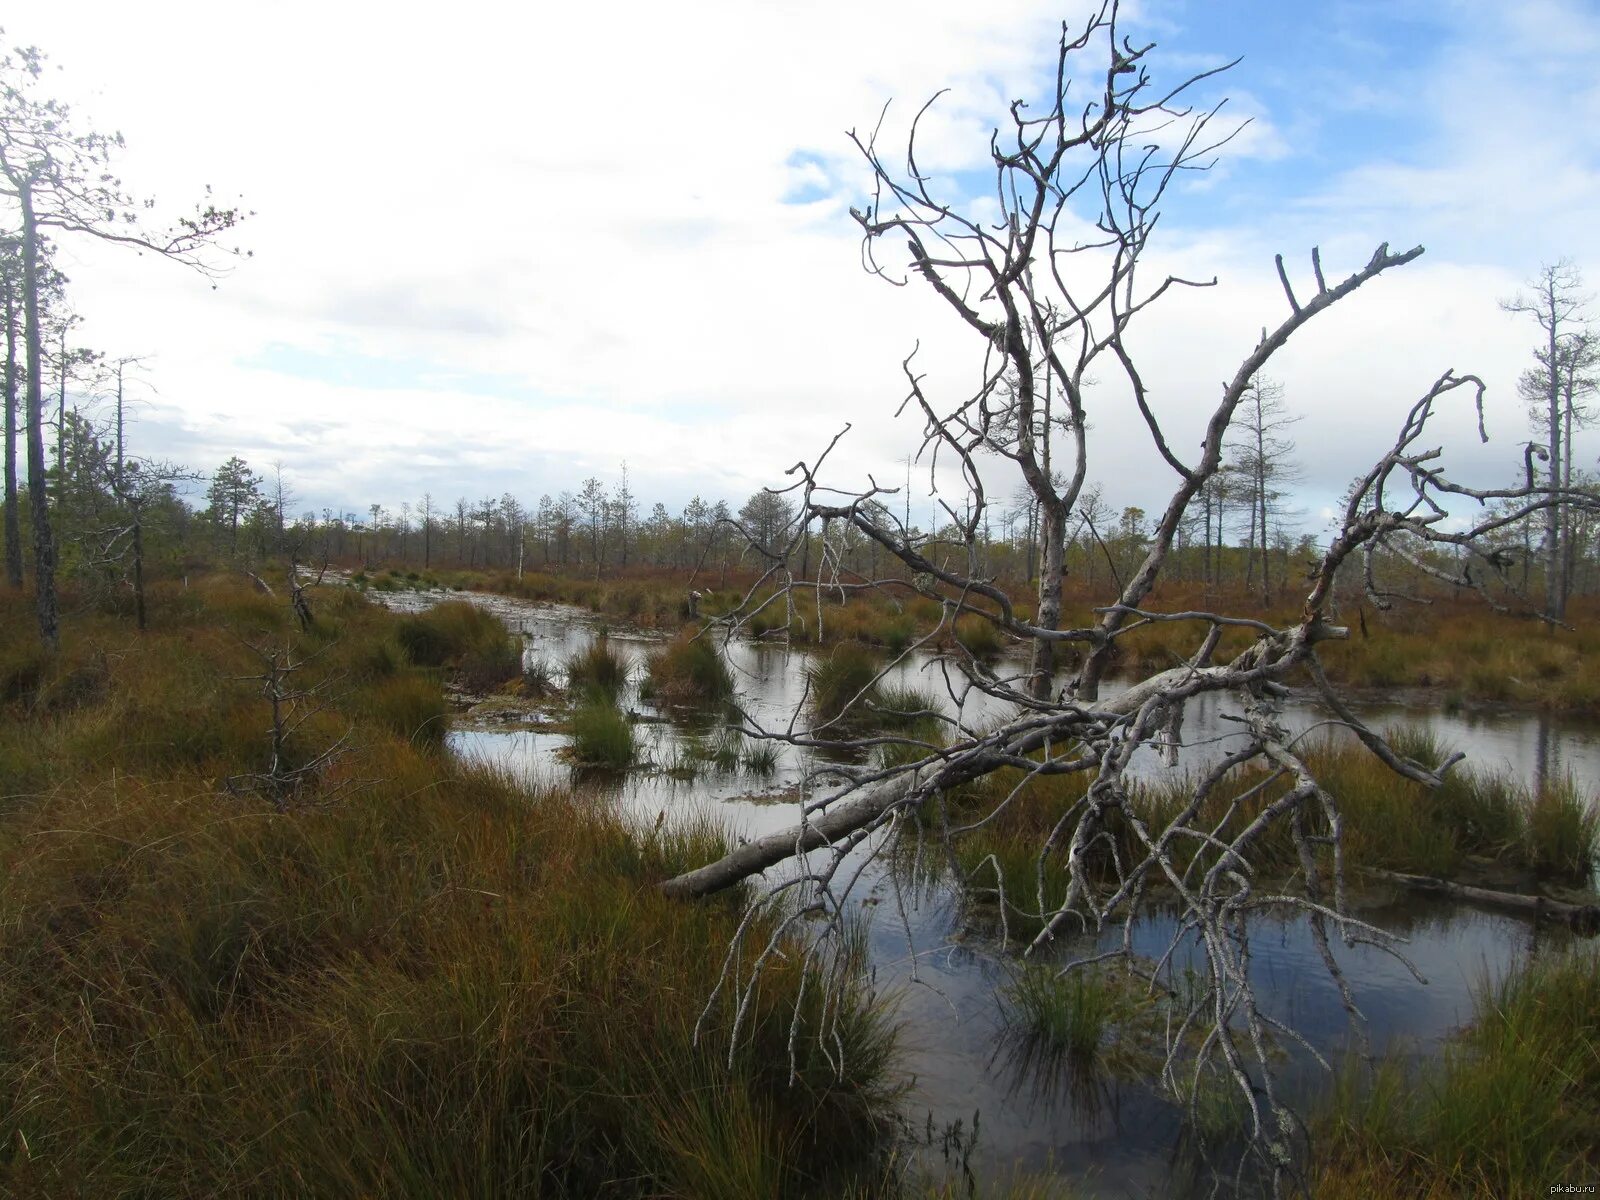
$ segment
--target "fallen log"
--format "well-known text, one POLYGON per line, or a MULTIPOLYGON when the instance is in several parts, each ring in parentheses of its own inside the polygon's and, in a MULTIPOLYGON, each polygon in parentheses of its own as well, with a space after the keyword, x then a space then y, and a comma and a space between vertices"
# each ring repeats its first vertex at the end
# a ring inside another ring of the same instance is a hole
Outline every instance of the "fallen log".
POLYGON ((1600 904, 1576 904, 1541 896, 1487 889, 1435 878, 1369 867, 1368 873, 1376 877, 1414 890, 1531 914, 1539 919, 1561 919, 1580 932, 1592 934, 1600 931, 1600 904))
MULTIPOLYGON (((788 858, 828 845, 865 827, 903 799, 915 784, 933 793, 966 782, 1063 738, 1066 731, 1059 727, 1039 727, 1019 734, 1004 747, 1004 752, 982 751, 949 763, 931 779, 909 772, 872 785, 864 794, 826 809, 814 818, 749 842, 717 861, 666 880, 660 886, 663 893, 677 899, 695 898, 721 891, 788 858)), ((1165 670, 1090 709, 1064 707, 1060 715, 1066 722, 1098 720, 1129 715, 1167 688, 1184 684, 1194 690, 1219 690, 1240 678, 1240 671, 1232 666, 1200 667, 1185 665, 1165 670), (1195 687, 1197 681, 1211 687, 1195 687)))
POLYGON ((824 811, 811 820, 750 841, 717 861, 666 880, 660 887, 666 896, 682 899, 700 897, 720 891, 796 855, 828 845, 870 823, 908 795, 912 778, 908 775, 886 780, 858 797, 824 811))

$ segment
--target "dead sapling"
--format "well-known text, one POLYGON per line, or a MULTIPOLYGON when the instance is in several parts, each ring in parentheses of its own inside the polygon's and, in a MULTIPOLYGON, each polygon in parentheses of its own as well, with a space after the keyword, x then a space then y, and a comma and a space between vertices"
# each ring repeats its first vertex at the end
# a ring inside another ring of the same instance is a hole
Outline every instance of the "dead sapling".
POLYGON ((241 637, 240 642, 257 658, 261 671, 237 677, 240 681, 258 683, 270 707, 269 754, 265 771, 235 775, 225 780, 228 793, 235 795, 252 793, 266 796, 279 811, 286 811, 315 791, 319 804, 330 804, 359 783, 356 779, 344 779, 329 787, 326 780, 334 766, 350 752, 351 731, 349 727, 330 744, 307 759, 296 752, 297 735, 315 718, 332 708, 332 698, 339 676, 330 676, 308 686, 298 686, 294 678, 328 649, 297 659, 292 647, 253 643, 241 637))

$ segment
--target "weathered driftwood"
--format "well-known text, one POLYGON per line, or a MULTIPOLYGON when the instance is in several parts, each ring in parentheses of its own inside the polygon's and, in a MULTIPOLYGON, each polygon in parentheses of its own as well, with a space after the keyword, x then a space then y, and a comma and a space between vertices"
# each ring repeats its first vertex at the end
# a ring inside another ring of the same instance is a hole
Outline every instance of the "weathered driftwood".
POLYGON ((820 813, 816 818, 749 842, 719 860, 665 881, 661 886, 664 893, 673 898, 693 898, 719 892, 794 856, 831 844, 868 825, 909 794, 910 780, 904 776, 887 780, 862 795, 820 813))
POLYGON ((1600 932, 1600 905, 1572 903, 1540 896, 1489 889, 1456 883, 1436 878, 1374 868, 1369 871, 1375 877, 1418 891, 1444 895, 1457 899, 1528 913, 1542 919, 1561 919, 1580 931, 1589 933, 1600 932))

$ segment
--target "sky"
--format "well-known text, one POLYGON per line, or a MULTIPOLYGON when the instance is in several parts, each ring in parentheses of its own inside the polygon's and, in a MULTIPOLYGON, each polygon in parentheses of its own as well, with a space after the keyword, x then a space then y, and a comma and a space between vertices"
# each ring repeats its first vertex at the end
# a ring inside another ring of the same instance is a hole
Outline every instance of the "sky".
MULTIPOLYGON (((915 346, 933 396, 952 400, 980 369, 982 349, 925 287, 895 287, 864 272, 855 222, 872 180, 847 131, 871 129, 888 103, 881 143, 892 146, 922 102, 946 88, 922 134, 920 161, 958 201, 981 204, 988 136, 1010 100, 1046 94, 1061 20, 1081 21, 1084 0, 925 3, 905 12, 833 0, 575 4, 284 2, 238 5, 27 0, 7 6, 3 39, 50 55, 46 91, 69 102, 80 125, 125 135, 118 171, 156 216, 188 210, 207 187, 253 212, 234 239, 251 250, 217 279, 79 237, 59 245, 86 346, 146 359, 129 450, 210 470, 233 453, 289 480, 298 513, 515 494, 526 503, 626 471, 634 494, 677 510, 694 495, 737 503, 853 426, 828 462, 835 486, 904 481, 921 425, 894 413, 904 392, 901 362, 915 346)), ((1330 276, 1358 270, 1380 242, 1428 252, 1313 322, 1270 367, 1295 415, 1296 508, 1314 533, 1343 488, 1389 444, 1407 407, 1447 368, 1478 373, 1488 386, 1487 448, 1458 404, 1438 437, 1474 484, 1508 481, 1529 428, 1514 387, 1539 331, 1499 307, 1546 263, 1569 257, 1600 287, 1600 9, 1585 0, 1322 0, 1144 0, 1123 4, 1123 24, 1162 79, 1241 60, 1198 94, 1244 126, 1211 171, 1188 178, 1167 198, 1151 261, 1219 284, 1165 300, 1129 336, 1175 446, 1194 446, 1222 382, 1286 307, 1272 261, 1279 252, 1305 295, 1315 245, 1330 276)), ((1112 506, 1160 504, 1174 479, 1150 452, 1127 403, 1108 386, 1091 411, 1091 470, 1112 506)), ((911 486, 917 513, 949 482, 919 470, 911 486)), ((1576 461, 1592 468, 1600 441, 1586 434, 1576 461)), ((1003 499, 1019 482, 996 471, 988 486, 1003 499)))

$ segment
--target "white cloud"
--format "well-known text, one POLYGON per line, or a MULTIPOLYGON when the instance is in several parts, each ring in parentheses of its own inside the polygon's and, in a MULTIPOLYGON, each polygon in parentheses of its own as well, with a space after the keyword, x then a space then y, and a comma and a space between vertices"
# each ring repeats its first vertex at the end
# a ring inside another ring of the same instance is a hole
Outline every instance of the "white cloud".
MULTIPOLYGON (((943 178, 982 164, 990 127, 1051 61, 1060 8, 1023 0, 978 6, 946 2, 896 21, 842 0, 799 6, 726 2, 592 6, 164 5, 158 22, 140 5, 41 3, 11 19, 10 36, 40 42, 66 70, 54 79, 91 119, 126 130, 128 182, 176 205, 209 182, 258 211, 240 233, 256 252, 215 290, 179 270, 79 242, 67 257, 90 340, 114 353, 149 352, 161 396, 135 437, 205 468, 236 451, 261 466, 281 458, 307 506, 360 507, 436 495, 556 492, 628 460, 638 494, 679 504, 694 492, 737 500, 855 423, 835 460, 843 478, 883 470, 906 453, 920 425, 889 416, 904 390, 899 361, 919 339, 935 386, 950 395, 976 370, 965 334, 926 292, 866 278, 846 204, 861 200, 869 181, 844 130, 869 130, 889 96, 888 147, 925 97, 950 86, 923 128, 918 162, 943 178), (349 378, 265 370, 275 347, 347 363, 349 378), (378 363, 416 380, 361 382, 378 363)), ((1564 131, 1529 119, 1549 98, 1518 72, 1541 43, 1492 38, 1526 25, 1514 12, 1449 58, 1438 77, 1407 81, 1405 101, 1437 127, 1426 157, 1403 163, 1381 153, 1300 205, 1167 242, 1163 259, 1193 276, 1222 272, 1225 288, 1178 297, 1140 333, 1157 401, 1192 446, 1201 408, 1282 307, 1270 255, 1322 241, 1330 272, 1360 265, 1381 237, 1448 238, 1445 260, 1407 269, 1317 324, 1276 369, 1308 415, 1297 430, 1312 490, 1337 491, 1404 404, 1448 365, 1482 368, 1505 397, 1530 340, 1493 307, 1540 258, 1564 251, 1595 262, 1593 136, 1600 100, 1592 87, 1563 103, 1564 131)), ((1140 445, 1136 415, 1108 406, 1095 419, 1114 503, 1149 503, 1168 475, 1140 445)), ((1294 137, 1259 94, 1230 106, 1254 121, 1228 153, 1233 175, 1292 154, 1294 137)), ((1592 24, 1553 8, 1579 46, 1592 24)), ((1520 437, 1519 413, 1498 422, 1520 437)))

